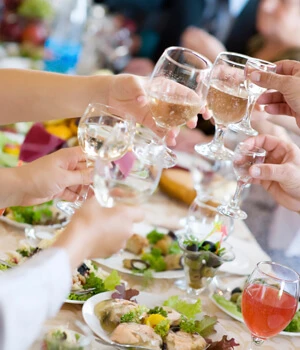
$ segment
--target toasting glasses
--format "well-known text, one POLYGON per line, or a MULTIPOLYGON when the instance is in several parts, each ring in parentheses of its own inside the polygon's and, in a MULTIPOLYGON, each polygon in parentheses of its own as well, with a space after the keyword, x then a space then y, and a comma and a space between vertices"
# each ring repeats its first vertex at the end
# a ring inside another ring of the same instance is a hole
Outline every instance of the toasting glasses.
MULTIPOLYGON (((99 157, 105 162, 109 162, 121 158, 128 150, 132 143, 135 130, 135 122, 132 116, 115 108, 98 103, 90 103, 81 119, 78 126, 78 138, 79 144, 86 155, 87 163, 87 167, 93 167, 95 160, 99 157)), ((61 201, 57 203, 57 207, 69 216, 73 215, 75 210, 79 208, 87 197, 90 189, 88 185, 83 185, 79 195, 75 202, 69 202, 61 201)))
MULTIPOLYGON (((208 87, 208 79, 211 63, 207 58, 191 50, 180 47, 171 47, 166 49, 156 64, 150 79, 147 90, 147 94, 149 99, 149 106, 154 120, 157 126, 163 130, 165 134, 172 128, 183 125, 200 112, 201 108, 205 105, 208 87)), ((173 167, 176 163, 176 155, 168 148, 164 158, 164 167, 173 167)))
POLYGON ((246 219, 247 215, 242 209, 241 211, 239 204, 240 204, 241 194, 244 188, 250 183, 252 178, 249 173, 249 170, 252 165, 257 164, 263 163, 265 159, 266 153, 264 149, 241 142, 236 148, 233 157, 233 166, 234 172, 237 177, 237 185, 236 190, 233 197, 230 202, 226 205, 222 205, 218 207, 218 211, 222 214, 229 216, 235 219, 246 219))
POLYGON ((105 207, 112 207, 118 203, 122 203, 130 205, 136 205, 146 200, 152 195, 158 184, 163 166, 163 155, 165 152, 165 145, 163 140, 161 139, 148 128, 137 126, 133 140, 132 151, 128 152, 121 159, 111 162, 104 162, 102 158, 98 157, 95 164, 94 185, 94 191, 97 199, 100 204, 105 207))
POLYGON ((245 66, 249 57, 235 53, 223 52, 218 55, 211 71, 207 101, 208 108, 215 122, 215 133, 214 138, 209 144, 199 144, 195 146, 195 150, 202 155, 209 158, 217 160, 230 160, 232 156, 232 152, 224 147, 223 138, 228 125, 233 123, 237 123, 242 119, 246 112, 248 95, 244 82, 244 72, 245 66))
POLYGON ((242 296, 242 303, 241 305, 243 317, 246 325, 250 331, 252 336, 252 346, 250 350, 256 348, 256 345, 261 345, 267 339, 279 333, 289 324, 298 308, 299 290, 299 274, 290 268, 270 261, 258 263, 256 267, 248 279, 245 286, 242 296))
POLYGON ((248 100, 246 113, 243 119, 239 123, 230 125, 229 128, 236 132, 242 132, 250 136, 254 136, 258 134, 256 130, 252 128, 250 123, 251 115, 258 97, 267 90, 253 83, 250 79, 250 75, 254 70, 269 72, 276 72, 276 65, 267 61, 261 60, 259 59, 249 58, 246 64, 245 69, 245 85, 248 92, 248 100))

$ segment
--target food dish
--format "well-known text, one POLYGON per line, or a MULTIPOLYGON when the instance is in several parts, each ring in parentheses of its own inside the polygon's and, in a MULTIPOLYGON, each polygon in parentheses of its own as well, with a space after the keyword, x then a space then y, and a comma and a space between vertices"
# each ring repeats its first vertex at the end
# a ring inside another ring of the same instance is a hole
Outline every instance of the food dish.
POLYGON ((14 227, 22 229, 30 228, 34 228, 36 232, 51 231, 62 227, 66 225, 68 221, 67 217, 57 209, 54 202, 52 201, 40 205, 29 207, 17 207, 7 208, 3 216, 0 216, 0 221, 4 222, 14 227))
MULTIPOLYGON (((241 312, 237 310, 233 303, 231 303, 223 297, 219 297, 221 296, 211 293, 209 297, 212 302, 221 310, 228 315, 234 319, 240 322, 244 323, 243 319, 242 314, 241 312)), ((279 333, 279 334, 287 336, 298 337, 300 337, 300 332, 289 332, 283 331, 279 333)))
MULTIPOLYGON (((143 275, 142 272, 135 271, 128 269, 123 266, 123 260, 127 259, 129 260, 136 259, 140 259, 140 256, 131 253, 126 251, 125 251, 117 256, 113 256, 107 259, 92 259, 99 264, 126 274, 143 275)), ((183 268, 179 270, 170 270, 158 272, 153 272, 152 277, 160 279, 175 279, 184 277, 184 273, 183 268)), ((142 224, 138 224, 134 226, 134 232, 143 237, 147 237, 145 236, 155 228, 150 225, 144 223, 142 224)), ((159 228, 158 231, 167 234, 168 230, 159 228)))
MULTIPOLYGON (((104 330, 98 318, 95 313, 95 309, 96 305, 102 302, 108 301, 112 296, 112 292, 108 292, 97 295, 91 298, 84 304, 82 309, 82 313, 84 320, 94 333, 102 339, 109 344, 115 345, 109 336, 108 332, 104 330)), ((140 292, 135 298, 140 306, 145 306, 148 308, 152 308, 162 306, 166 300, 165 296, 158 295, 145 292, 140 292)), ((218 323, 215 324, 216 320, 215 318, 213 321, 216 332, 215 334, 211 335, 212 330, 207 332, 207 337, 212 339, 214 341, 220 338, 220 334, 226 333, 222 326, 218 323)), ((200 319, 203 318, 203 314, 197 314, 196 319, 200 319)), ((191 300, 186 300, 189 304, 193 304, 196 302, 191 300)), ((197 309, 198 305, 192 308, 197 309)), ((167 300, 169 300, 174 297, 172 297, 167 300)), ((129 322, 134 322, 132 321, 126 321, 129 322)), ((153 325, 150 326, 153 327, 153 325)))

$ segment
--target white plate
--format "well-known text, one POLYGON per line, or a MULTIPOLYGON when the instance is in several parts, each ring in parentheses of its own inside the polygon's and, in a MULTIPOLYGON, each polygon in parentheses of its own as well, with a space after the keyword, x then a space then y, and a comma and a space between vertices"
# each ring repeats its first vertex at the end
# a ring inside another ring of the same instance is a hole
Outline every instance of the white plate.
MULTIPOLYGON (((135 259, 138 257, 131 253, 125 251, 117 256, 113 256, 107 259, 102 259, 100 258, 92 259, 96 262, 111 269, 116 270, 120 272, 132 275, 139 275, 123 267, 123 259, 135 259)), ((153 277, 159 279, 176 279, 184 277, 184 270, 169 270, 171 271, 155 272, 153 273, 153 277)), ((142 223, 134 225, 134 232, 143 236, 146 236, 150 231, 154 229, 154 227, 145 223, 142 223)), ((168 233, 168 230, 158 228, 160 232, 168 233)))
MULTIPOLYGON (((99 320, 94 313, 94 309, 96 305, 100 302, 104 300, 111 299, 112 292, 106 292, 94 296, 86 301, 83 306, 82 311, 83 318, 86 323, 96 335, 104 340, 104 341, 111 342, 111 341, 106 331, 102 328, 99 320)), ((150 308, 161 305, 168 297, 160 295, 144 292, 140 292, 138 296, 135 297, 137 301, 140 305, 144 305, 150 308)), ((213 340, 221 337, 217 335, 222 333, 222 335, 226 333, 223 327, 218 322, 215 327, 217 333, 209 337, 213 340)))
MULTIPOLYGON (((244 323, 242 315, 240 316, 242 317, 236 316, 238 315, 233 314, 221 305, 213 298, 213 294, 210 294, 209 298, 218 308, 231 317, 236 320, 240 322, 244 323)), ((283 331, 278 334, 282 335, 296 337, 300 337, 300 332, 287 332, 283 331)))

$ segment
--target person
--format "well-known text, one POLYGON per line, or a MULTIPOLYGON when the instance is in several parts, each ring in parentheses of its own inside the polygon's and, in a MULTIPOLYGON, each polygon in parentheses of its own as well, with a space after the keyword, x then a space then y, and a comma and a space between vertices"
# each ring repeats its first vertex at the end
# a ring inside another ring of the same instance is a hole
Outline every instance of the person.
MULTIPOLYGON (((0 69, 0 79, 2 82, 0 89, 1 124, 8 124, 25 121, 44 121, 54 119, 64 119, 81 117, 87 105, 91 102, 97 102, 105 104, 121 110, 124 109, 130 114, 135 117, 137 122, 149 127, 160 136, 164 136, 160 128, 156 127, 149 108, 145 88, 148 79, 127 74, 92 76, 72 76, 36 71, 12 69, 0 69)), ((166 142, 170 147, 176 144, 175 138, 180 130, 175 128, 168 132, 166 142)), ((186 124, 193 129, 198 121, 196 116, 186 124)))

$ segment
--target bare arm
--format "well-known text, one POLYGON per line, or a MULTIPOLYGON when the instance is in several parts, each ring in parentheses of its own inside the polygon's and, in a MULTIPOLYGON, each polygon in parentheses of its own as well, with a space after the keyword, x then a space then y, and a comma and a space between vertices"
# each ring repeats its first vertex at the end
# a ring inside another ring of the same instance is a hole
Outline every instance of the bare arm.
POLYGON ((70 76, 59 74, 52 74, 44 72, 26 70, 8 69, 0 69, 0 97, 1 113, 0 124, 6 124, 24 121, 43 121, 53 119, 60 119, 78 117, 80 116, 90 101, 106 103, 107 99, 107 87, 112 80, 112 76, 96 76, 92 77, 70 76))

